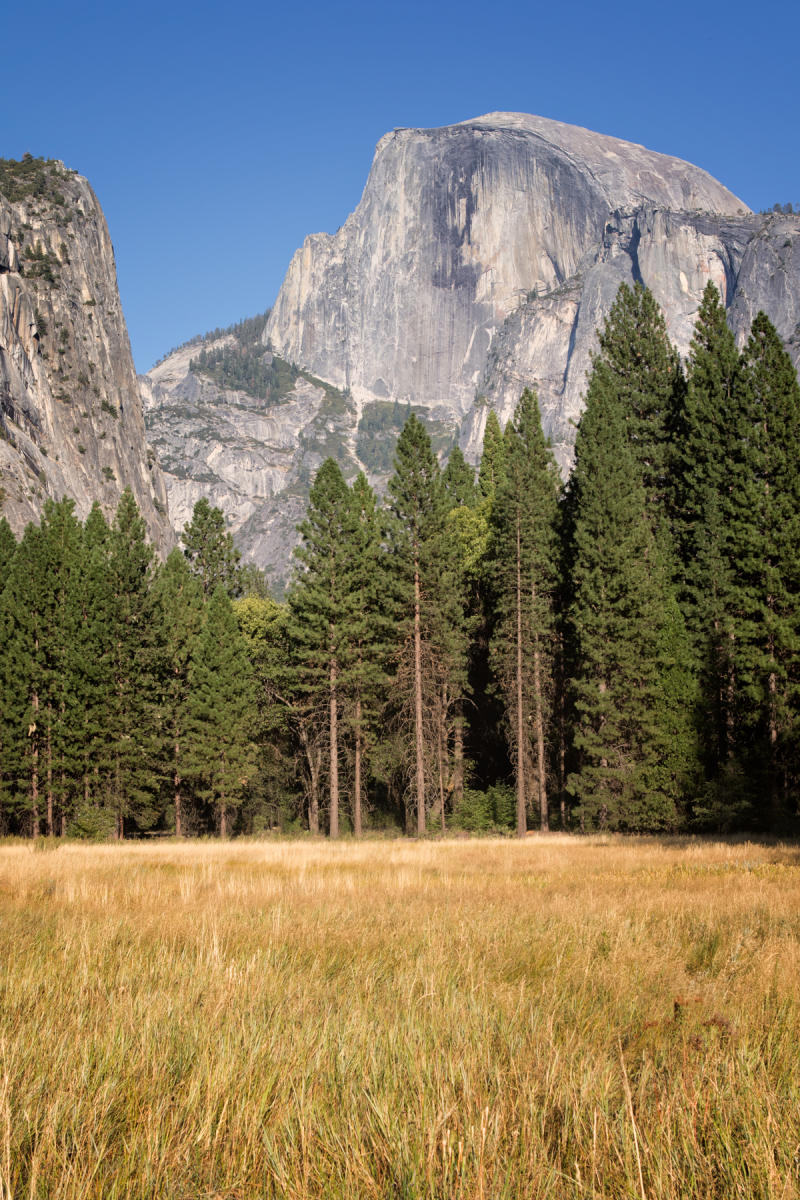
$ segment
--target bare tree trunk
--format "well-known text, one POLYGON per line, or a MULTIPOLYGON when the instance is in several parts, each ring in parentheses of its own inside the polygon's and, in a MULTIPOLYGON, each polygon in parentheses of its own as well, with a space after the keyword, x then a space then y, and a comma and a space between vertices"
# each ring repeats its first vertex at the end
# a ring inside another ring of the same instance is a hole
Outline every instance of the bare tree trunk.
POLYGON ((459 703, 454 726, 452 791, 454 809, 458 809, 463 798, 464 774, 464 719, 461 709, 461 703, 459 703))
POLYGON ((226 839, 228 835, 227 806, 224 797, 221 801, 220 810, 220 836, 222 840, 226 839))
POLYGON ((179 759, 179 745, 176 741, 174 748, 175 760, 176 765, 173 778, 174 790, 175 824, 175 836, 179 838, 183 837, 182 802, 181 785, 182 779, 178 771, 177 766, 179 759))
POLYGON ((441 831, 443 835, 445 831, 445 779, 443 733, 444 713, 442 706, 438 715, 437 724, 437 747, 438 769, 439 801, 441 831))
POLYGON ((355 714, 355 750, 354 773, 353 823, 355 837, 360 837, 362 833, 361 788, 362 735, 361 726, 361 717, 362 709, 360 696, 356 701, 355 714))
POLYGON ((39 706, 38 701, 38 694, 34 693, 32 697, 32 706, 34 719, 28 731, 29 737, 33 737, 31 763, 31 798, 32 820, 32 835, 35 839, 40 834, 39 816, 39 766, 38 735, 36 720, 39 706))
MULTIPOLYGON (((540 640, 537 633, 534 640, 533 667, 534 698, 535 706, 535 727, 537 751, 537 763, 538 785, 540 816, 540 831, 549 831, 549 814, 546 781, 546 765, 544 733, 543 694, 541 679, 541 663, 540 640)), ((535 600, 535 584, 532 588, 533 599, 535 600)))
POLYGON ((521 569, 521 534, 518 516, 516 534, 516 730, 517 752, 516 772, 517 796, 516 812, 517 824, 516 832, 518 837, 525 837, 527 828, 524 758, 524 742, 525 736, 523 706, 523 660, 522 637, 522 592, 521 569))
POLYGON ((331 838, 336 839, 339 834, 339 788, 338 765, 338 712, 336 687, 337 675, 336 661, 332 660, 330 666, 329 719, 330 791, 330 809, 329 832, 331 838))
MULTIPOLYGON (((48 721, 48 725, 45 744, 46 754, 46 827, 48 837, 54 837, 54 807, 52 750, 50 725, 48 721)), ((48 706, 48 716, 50 711, 48 706)))
POLYGON ((417 832, 420 837, 424 835, 426 826, 423 725, 421 629, 421 608, 419 562, 415 559, 414 570, 414 666, 415 688, 415 739, 416 763, 417 832))
POLYGON ((309 772, 309 807, 308 811, 309 827, 309 832, 315 836, 319 834, 319 784, 320 766, 317 748, 311 744, 307 730, 301 725, 299 732, 300 737, 306 756, 309 772))

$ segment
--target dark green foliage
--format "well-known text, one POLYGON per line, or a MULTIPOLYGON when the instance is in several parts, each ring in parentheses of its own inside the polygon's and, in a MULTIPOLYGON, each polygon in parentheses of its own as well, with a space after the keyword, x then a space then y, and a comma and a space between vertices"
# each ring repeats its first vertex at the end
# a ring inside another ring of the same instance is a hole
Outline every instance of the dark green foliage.
POLYGON ((637 464, 646 499, 646 511, 654 530, 662 529, 667 520, 670 455, 670 441, 675 413, 680 406, 685 385, 679 356, 669 340, 663 315, 650 291, 637 283, 633 288, 622 284, 599 337, 600 353, 610 385, 614 387, 621 406, 629 444, 637 464))
POLYGON ((465 788, 460 802, 454 806, 451 822, 451 828, 476 833, 511 832, 515 824, 515 794, 513 788, 504 784, 497 784, 491 786, 484 791, 473 788, 465 788))
POLYGON ((11 567, 11 563, 17 547, 17 543, 6 517, 0 517, 0 592, 1 594, 11 567))
POLYGON ((482 496, 488 500, 493 499, 502 468, 504 451, 503 434, 498 417, 494 410, 490 410, 488 414, 483 443, 482 454, 479 472, 479 488, 482 496))
POLYGON ((742 357, 748 407, 731 450, 731 468, 727 509, 734 636, 733 661, 738 696, 737 733, 740 760, 749 762, 751 776, 759 770, 769 799, 763 819, 774 824, 786 802, 787 775, 797 776, 797 749, 794 720, 798 697, 798 651, 800 647, 800 386, 793 366, 767 316, 758 313, 742 357))
POLYGON ((671 602, 666 569, 647 515, 647 497, 627 434, 625 415, 613 374, 601 359, 595 363, 576 443, 576 462, 570 485, 572 507, 569 628, 572 639, 575 767, 568 781, 583 826, 635 830, 675 828, 678 818, 676 801, 686 783, 680 774, 686 756, 683 733, 676 748, 674 701, 665 684, 680 654, 680 618, 671 602))
POLYGON ((297 798, 301 783, 295 752, 294 725, 298 718, 293 690, 294 674, 290 660, 289 613, 288 606, 250 592, 234 603, 234 614, 245 642, 254 680, 255 712, 253 739, 258 748, 256 771, 247 792, 241 813, 241 820, 246 832, 257 833, 273 827, 287 831, 298 828, 301 806, 297 798))
POLYGON ((356 451, 360 460, 371 475, 385 475, 392 469, 397 439, 410 415, 414 415, 427 427, 434 453, 446 452, 452 444, 452 434, 444 424, 431 418, 428 410, 418 406, 402 405, 396 401, 373 401, 364 405, 358 428, 356 451))
POLYGON ((55 160, 36 158, 26 153, 21 160, 0 158, 0 193, 13 203, 32 197, 44 200, 60 205, 64 205, 64 197, 59 188, 66 175, 64 168, 55 160))
POLYGON ((202 625, 203 596, 200 581, 191 571, 185 558, 176 547, 157 573, 153 588, 154 618, 157 623, 157 642, 162 676, 161 683, 160 759, 170 765, 167 787, 176 836, 182 836, 192 826, 192 814, 187 811, 184 759, 191 698, 190 665, 202 625))
POLYGON ((739 438, 736 431, 748 402, 740 359, 716 287, 710 282, 705 289, 690 349, 686 390, 676 416, 673 447, 673 523, 677 546, 677 587, 700 687, 698 721, 706 772, 712 779, 731 754, 734 691, 732 654, 733 636, 731 594, 736 567, 731 552, 729 477, 739 438))
POLYGON ((158 786, 158 676, 157 621, 151 593, 154 553, 146 538, 146 528, 130 489, 122 493, 108 538, 105 591, 110 603, 101 637, 104 658, 107 708, 96 760, 107 800, 117 816, 117 836, 124 837, 126 819, 131 818, 138 829, 149 828, 157 818, 155 796, 158 786))
POLYGON ((304 379, 323 389, 329 398, 341 398, 342 394, 338 389, 275 355, 262 339, 270 310, 264 313, 241 321, 225 329, 217 329, 184 345, 199 344, 201 348, 198 355, 190 359, 190 369, 211 379, 222 388, 241 391, 254 398, 264 400, 268 406, 278 404, 288 396, 299 379, 304 379), (224 340, 224 345, 212 345, 206 350, 206 344, 224 340))
POLYGON ((548 786, 553 750, 551 723, 555 645, 555 605, 558 586, 556 525, 560 482, 556 465, 542 431, 536 395, 526 389, 504 435, 503 450, 493 447, 494 464, 483 474, 484 486, 492 485, 489 556, 493 621, 491 660, 505 708, 505 723, 517 779, 517 833, 525 833, 528 811, 534 807, 537 821, 543 829, 549 825, 548 786))
POLYGON ((200 580, 204 597, 208 600, 218 586, 222 586, 231 598, 240 594, 239 569, 240 553, 234 546, 232 536, 226 531, 223 511, 211 505, 204 496, 194 506, 192 520, 185 525, 181 539, 184 545, 184 552, 192 571, 200 580))
POLYGON ((238 811, 255 772, 255 748, 253 739, 256 717, 253 678, 245 641, 240 633, 228 594, 222 586, 217 586, 205 608, 203 628, 193 645, 189 669, 189 693, 184 762, 188 773, 194 780, 197 793, 216 812, 220 834, 223 838, 230 832, 232 815, 238 811))

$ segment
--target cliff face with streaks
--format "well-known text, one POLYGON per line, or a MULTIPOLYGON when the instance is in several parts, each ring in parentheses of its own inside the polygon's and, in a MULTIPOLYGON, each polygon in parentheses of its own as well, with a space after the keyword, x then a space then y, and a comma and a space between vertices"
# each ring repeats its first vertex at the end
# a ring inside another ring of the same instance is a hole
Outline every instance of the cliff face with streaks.
POLYGON ((478 453, 488 405, 508 418, 524 385, 538 388, 546 425, 566 466, 595 332, 622 280, 644 279, 662 302, 676 343, 684 350, 706 279, 720 281, 731 300, 747 245, 761 224, 734 195, 701 169, 632 144, 533 116, 498 113, 438 130, 395 130, 380 141, 361 202, 336 235, 310 236, 294 257, 267 326, 266 339, 275 351, 349 391, 359 405, 387 398, 431 408, 445 406, 461 424, 461 443, 472 458, 478 453))
POLYGON ((189 368, 189 354, 179 351, 149 375, 148 424, 164 465, 176 529, 185 521, 194 498, 205 492, 226 508, 243 550, 278 582, 284 578, 313 473, 327 453, 336 457, 348 477, 361 467, 379 488, 386 483, 398 429, 409 407, 427 416, 441 451, 457 439, 473 462, 479 457, 488 409, 508 420, 525 386, 538 390, 544 423, 562 467, 567 472, 596 336, 622 282, 641 281, 651 288, 665 313, 671 336, 684 355, 706 282, 718 284, 740 343, 759 307, 768 313, 796 360, 800 361, 800 217, 756 215, 715 179, 692 165, 623 141, 525 114, 498 113, 441 129, 397 129, 380 140, 360 204, 337 233, 310 235, 295 255, 262 335, 263 352, 305 370, 307 379, 276 408, 213 384, 189 368))
POLYGON ((117 287, 113 250, 102 211, 87 181, 58 163, 26 158, 21 163, 0 162, 0 507, 18 536, 27 522, 39 519, 46 498, 74 498, 78 515, 83 519, 96 499, 110 518, 124 487, 131 487, 154 542, 163 552, 174 540, 166 515, 166 493, 161 473, 147 445, 140 397, 117 287))

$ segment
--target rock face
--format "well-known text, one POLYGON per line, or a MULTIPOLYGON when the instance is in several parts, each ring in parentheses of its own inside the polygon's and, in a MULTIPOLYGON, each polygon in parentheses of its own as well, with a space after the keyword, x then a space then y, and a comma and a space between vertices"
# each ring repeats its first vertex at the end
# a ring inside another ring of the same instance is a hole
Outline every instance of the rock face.
POLYGON ((529 115, 496 113, 457 125, 433 130, 397 130, 381 139, 361 202, 336 235, 311 235, 294 257, 264 335, 277 352, 350 391, 359 404, 386 397, 426 407, 444 406, 462 419, 461 445, 474 460, 479 451, 489 405, 507 420, 526 384, 538 388, 544 421, 563 466, 567 468, 595 335, 621 282, 641 280, 651 288, 664 309, 675 344, 685 353, 703 288, 709 277, 719 284, 739 334, 762 305, 788 340, 800 318, 796 252, 783 246, 797 236, 797 218, 757 218, 735 196, 705 172, 689 164, 610 137, 529 115))
MULTIPOLYGON (((297 543, 296 525, 303 519, 314 474, 327 456, 335 457, 349 479, 366 464, 373 479, 382 480, 390 470, 392 442, 405 418, 405 411, 386 404, 374 406, 386 416, 372 438, 363 429, 359 437, 359 416, 353 397, 310 376, 283 370, 290 377, 280 395, 263 399, 215 380, 190 365, 201 349, 213 354, 226 344, 237 346, 236 334, 199 340, 175 351, 139 380, 149 438, 164 473, 171 521, 177 535, 190 518, 195 502, 203 496, 222 509, 245 559, 264 569, 275 592, 280 593, 289 577, 291 548, 297 543)), ((455 423, 440 428, 434 418, 432 423, 441 443, 451 441, 455 423)), ((269 363, 274 357, 261 348, 269 363)))
POLYGON ((138 386, 118 293, 113 251, 102 211, 87 181, 58 163, 26 158, 21 164, 0 162, 0 507, 18 536, 27 522, 38 519, 46 498, 72 497, 82 519, 96 499, 110 517, 125 486, 131 487, 154 542, 162 552, 175 541, 166 516, 166 490, 153 453, 148 451, 138 386))
POLYGON ((685 355, 704 287, 710 278, 719 286, 740 343, 759 307, 767 312, 796 359, 800 361, 800 217, 756 216, 727 189, 697 167, 623 141, 528 115, 497 113, 453 126, 428 130, 397 129, 380 140, 360 205, 335 235, 313 234, 296 253, 263 334, 264 347, 338 389, 343 403, 334 423, 319 419, 313 392, 302 390, 268 418, 231 393, 213 392, 178 357, 150 374, 155 398, 147 419, 164 463, 175 525, 189 514, 190 500, 205 491, 229 510, 248 556, 283 577, 296 523, 304 508, 309 480, 324 454, 333 452, 348 475, 362 466, 379 487, 389 473, 398 414, 413 406, 432 419, 440 448, 457 437, 469 458, 478 460, 489 407, 508 420, 525 386, 537 388, 545 426, 564 472, 568 470, 596 335, 622 282, 642 281, 656 294, 678 349, 685 355))

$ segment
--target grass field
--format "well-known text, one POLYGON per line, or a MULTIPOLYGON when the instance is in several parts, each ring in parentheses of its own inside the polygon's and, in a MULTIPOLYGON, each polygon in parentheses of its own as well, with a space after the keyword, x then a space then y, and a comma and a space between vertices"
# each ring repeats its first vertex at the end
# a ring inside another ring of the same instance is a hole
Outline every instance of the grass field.
POLYGON ((280 1198, 744 1197, 800 1197, 800 852, 795 846, 554 837, 539 839, 324 844, 320 842, 66 846, 39 852, 22 843, 0 846, 0 1198, 280 1198))

